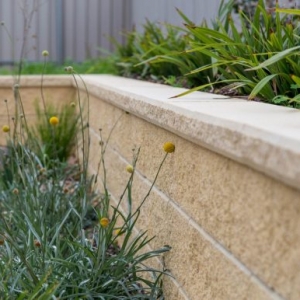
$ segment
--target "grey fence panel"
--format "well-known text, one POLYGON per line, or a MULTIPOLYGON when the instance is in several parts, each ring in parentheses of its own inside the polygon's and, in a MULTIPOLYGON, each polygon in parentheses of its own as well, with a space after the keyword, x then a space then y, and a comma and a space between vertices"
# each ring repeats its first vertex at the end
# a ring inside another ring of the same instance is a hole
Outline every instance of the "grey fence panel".
POLYGON ((34 61, 42 59, 41 53, 44 49, 48 49, 51 53, 55 48, 55 39, 53 35, 55 27, 55 21, 50 19, 54 15, 53 9, 55 1, 39 0, 9 0, 0 0, 0 20, 6 24, 0 28, 0 63, 10 63, 19 60, 21 56, 27 60, 34 61))
POLYGON ((84 1, 80 0, 64 0, 63 13, 64 22, 63 25, 64 39, 62 43, 64 47, 64 58, 71 59, 75 61, 82 61, 85 59, 98 56, 102 54, 99 50, 101 48, 111 51, 112 47, 109 37, 114 36, 121 41, 122 39, 120 33, 123 29, 125 16, 123 15, 124 7, 124 1, 114 0, 109 1, 105 0, 88 0, 84 1))
POLYGON ((122 5, 120 5, 120 1, 118 0, 111 0, 112 8, 112 14, 110 28, 111 28, 110 35, 119 39, 120 41, 121 32, 123 29, 124 17, 123 13, 124 7, 125 2, 122 2, 122 5))
POLYGON ((136 26, 139 31, 142 27, 142 24, 144 24, 146 18, 154 22, 163 22, 170 23, 176 25, 182 25, 184 22, 180 16, 177 12, 176 8, 180 9, 187 17, 196 23, 200 23, 204 18, 209 21, 217 15, 218 8, 220 4, 220 0, 212 0, 208 1, 204 0, 163 0, 165 1, 157 0, 132 0, 132 21, 136 26))
POLYGON ((15 50, 17 41, 13 41, 15 35, 16 27, 17 27, 16 23, 12 22, 13 18, 15 18, 19 21, 17 22, 21 21, 19 20, 21 16, 21 12, 20 10, 19 15, 13 14, 15 3, 11 3, 10 5, 6 5, 7 1, 3 0, 0 0, 0 21, 5 24, 1 26, 0 36, 1 41, 0 48, 1 60, 6 63, 11 61, 12 57, 17 57, 17 54, 15 50))
POLYGON ((73 38, 75 41, 74 53, 73 58, 77 61, 82 61, 84 60, 86 55, 87 41, 87 26, 86 22, 88 19, 87 12, 87 8, 86 1, 79 0, 75 0, 77 1, 73 1, 76 3, 74 15, 75 18, 74 23, 73 34, 73 38))
POLYGON ((99 0, 91 0, 87 2, 87 17, 86 15, 87 24, 86 45, 87 57, 95 57, 99 54, 96 47, 101 45, 101 41, 100 34, 98 34, 99 29, 100 27, 98 19, 99 13, 99 0), (88 22, 89 18, 91 20, 96 20, 93 22, 88 22))
MULTIPOLYGON (((182 25, 183 21, 177 12, 176 8, 180 9, 184 14, 196 24, 200 24, 205 19, 209 24, 217 15, 221 0, 147 0, 131 0, 132 10, 132 21, 138 30, 142 30, 142 24, 144 24, 146 18, 154 22, 165 22, 177 25, 182 25)), ((297 5, 300 6, 300 0, 279 0, 279 6, 289 7, 297 5)), ((265 0, 266 4, 270 3, 270 0, 265 0)))
MULTIPOLYGON (((181 26, 184 22, 175 9, 178 8, 196 24, 201 23, 204 18, 208 21, 212 20, 217 14, 221 0, 90 0, 0 0, 0 21, 5 22, 5 26, 0 26, 0 64, 18 61, 22 52, 25 59, 32 61, 44 60, 41 55, 42 50, 48 50, 50 54, 49 60, 62 62, 68 59, 75 61, 82 61, 88 58, 100 55, 99 47, 110 51, 114 48, 109 39, 111 35, 120 42, 125 41, 121 33, 127 29, 132 29, 134 25, 138 30, 142 30, 145 20, 148 19, 153 22, 164 22, 181 26), (5 27, 10 32, 11 40, 6 32, 5 27)), ((280 5, 289 7, 294 3, 299 5, 300 1, 279 0, 280 5)))
POLYGON ((37 43, 36 44, 36 50, 37 56, 34 60, 38 60, 40 55, 41 54, 43 50, 47 50, 53 54, 52 49, 47 49, 48 41, 48 40, 51 35, 51 26, 49 26, 49 24, 51 20, 51 9, 49 3, 50 2, 44 2, 44 3, 40 5, 39 9, 40 13, 38 14, 37 15, 37 22, 36 39, 37 43))
MULTIPOLYGON (((12 56, 14 56, 13 51, 12 43, 10 41, 4 28, 4 26, 0 26, 2 27, 0 31, 0 56, 2 61, 4 62, 8 61, 11 57, 12 56)), ((12 12, 13 8, 12 5, 4 5, 3 0, 0 0, 0 22, 4 22, 6 28, 8 25, 10 19, 11 21, 12 16, 12 12)))
POLYGON ((75 46, 73 35, 74 25, 74 17, 73 19, 75 9, 74 0, 64 0, 63 5, 63 12, 64 10, 63 18, 63 27, 62 29, 63 35, 57 38, 63 39, 63 43, 59 41, 63 48, 63 56, 66 60, 66 58, 71 58, 73 55, 73 50, 75 46))
POLYGON ((49 60, 62 62, 67 59, 75 61, 82 61, 87 58, 100 56, 99 48, 110 50, 113 48, 109 40, 109 36, 115 36, 117 40, 122 41, 121 32, 133 23, 128 19, 131 14, 131 4, 129 0, 84 0, 0 0, 0 22, 5 22, 5 27, 0 28, 0 64, 18 61, 23 52, 23 58, 29 61, 42 61, 41 51, 48 50, 50 54, 49 60), (5 32, 6 27, 11 37, 11 42, 8 34, 5 32))
POLYGON ((34 0, 28 0, 28 3, 19 1, 17 4, 20 6, 24 16, 22 20, 24 21, 23 25, 20 21, 18 24, 17 31, 20 35, 20 44, 21 44, 26 40, 24 47, 24 53, 25 57, 29 60, 36 60, 38 55, 37 52, 37 42, 38 34, 37 36, 38 26, 38 15, 31 9, 39 9, 39 4, 34 0), (22 29, 26 28, 22 35, 22 29), (22 40, 23 37, 23 42, 22 40))
POLYGON ((112 13, 112 8, 111 1, 107 1, 103 0, 100 4, 101 4, 99 8, 100 14, 100 23, 98 24, 98 28, 101 28, 101 34, 100 39, 101 43, 100 44, 103 48, 111 50, 111 46, 109 42, 108 37, 111 36, 111 31, 112 13))

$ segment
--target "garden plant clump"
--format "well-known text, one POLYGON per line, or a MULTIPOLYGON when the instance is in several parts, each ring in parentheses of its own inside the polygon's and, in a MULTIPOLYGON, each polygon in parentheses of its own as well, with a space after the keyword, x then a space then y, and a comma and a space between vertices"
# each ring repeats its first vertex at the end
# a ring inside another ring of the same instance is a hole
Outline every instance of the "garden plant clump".
MULTIPOLYGON (((0 183, 1 192, 0 199, 0 289, 1 299, 163 299, 161 278, 167 272, 163 269, 154 269, 147 265, 150 258, 158 257, 170 250, 170 246, 164 246, 159 249, 150 251, 145 248, 151 240, 144 232, 136 234, 134 228, 143 205, 150 193, 166 158, 175 150, 174 144, 167 142, 162 148, 162 159, 152 185, 146 195, 141 195, 141 203, 135 211, 130 204, 125 213, 121 207, 124 200, 131 204, 133 200, 131 192, 139 151, 135 152, 132 164, 123 170, 128 177, 128 181, 117 204, 113 206, 105 178, 105 151, 108 140, 100 145, 100 153, 99 174, 92 176, 88 173, 89 159, 88 108, 78 99, 58 108, 44 102, 42 79, 41 88, 42 101, 37 107, 37 123, 33 126, 27 124, 27 117, 23 109, 20 86, 15 87, 16 112, 12 113, 7 109, 7 123, 2 124, 2 134, 7 136, 7 144, 1 156, 0 183), (103 179, 103 188, 100 193, 96 193, 95 186, 98 176, 103 179), (75 153, 78 160, 70 164, 69 157, 75 153)), ((66 69, 76 81, 81 79, 70 66, 66 69)))
POLYGON ((281 16, 274 6, 273 10, 266 8, 263 0, 259 0, 253 16, 250 20, 243 11, 239 11, 240 31, 229 12, 224 22, 217 22, 217 30, 192 25, 190 21, 186 26, 194 39, 191 48, 185 52, 192 53, 201 53, 211 58, 211 63, 192 70, 190 74, 199 73, 200 76, 203 70, 212 69, 214 73, 213 78, 206 84, 194 88, 193 90, 199 90, 208 87, 213 87, 214 91, 236 96, 246 95, 249 100, 253 99, 296 107, 299 107, 298 87, 300 72, 297 51, 299 47, 299 24, 287 19, 288 15, 281 16))
POLYGON ((178 11, 185 26, 181 28, 169 25, 166 34, 148 21, 144 28, 144 33, 133 32, 128 34, 127 44, 125 46, 119 45, 116 59, 121 75, 133 76, 137 73, 143 78, 152 78, 176 86, 183 86, 191 89, 178 97, 194 91, 201 90, 254 100, 299 108, 300 104, 299 90, 300 86, 299 50, 300 26, 297 18, 290 15, 299 15, 299 9, 280 9, 274 1, 238 1, 230 0, 221 2, 217 19, 209 27, 205 21, 198 25, 193 22, 179 10, 178 11), (239 15, 234 15, 236 10, 239 15))

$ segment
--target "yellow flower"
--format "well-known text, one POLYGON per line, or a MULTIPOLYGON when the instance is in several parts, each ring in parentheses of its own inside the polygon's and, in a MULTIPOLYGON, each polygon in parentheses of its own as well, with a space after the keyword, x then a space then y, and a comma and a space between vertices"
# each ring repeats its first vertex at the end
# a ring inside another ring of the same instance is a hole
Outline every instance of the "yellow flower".
POLYGON ((73 73, 74 70, 72 66, 68 66, 64 68, 65 71, 69 73, 73 73))
POLYGON ((106 228, 109 224, 109 219, 105 217, 103 217, 102 219, 101 217, 99 224, 100 222, 101 227, 106 228))
POLYGON ((116 229, 114 232, 116 236, 121 235, 121 229, 116 229))
POLYGON ((166 142, 163 146, 164 151, 167 153, 173 153, 175 150, 175 145, 171 142, 166 142))
POLYGON ((51 125, 55 126, 59 123, 59 119, 57 117, 53 116, 54 117, 51 117, 49 121, 51 125))
POLYGON ((132 165, 127 165, 126 167, 126 171, 129 173, 133 173, 133 169, 134 170, 132 165))
POLYGON ((42 56, 46 57, 49 56, 49 52, 47 50, 43 50, 45 51, 42 51, 42 56))
POLYGON ((4 125, 2 128, 2 131, 6 133, 10 131, 10 127, 8 125, 4 125))

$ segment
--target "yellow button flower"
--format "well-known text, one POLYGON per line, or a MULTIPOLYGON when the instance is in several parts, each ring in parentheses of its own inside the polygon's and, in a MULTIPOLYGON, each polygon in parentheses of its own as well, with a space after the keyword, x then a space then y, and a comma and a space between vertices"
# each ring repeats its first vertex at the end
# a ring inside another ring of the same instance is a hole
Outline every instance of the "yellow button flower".
POLYGON ((115 235, 117 236, 122 234, 122 233, 121 229, 116 229, 114 232, 115 235))
POLYGON ((55 116, 54 116, 50 118, 49 122, 52 126, 56 126, 59 122, 59 119, 55 116))
POLYGON ((72 66, 68 66, 64 68, 65 71, 69 73, 73 73, 74 70, 72 66))
POLYGON ((49 56, 49 52, 47 50, 43 50, 45 51, 42 51, 42 56, 46 57, 49 56))
POLYGON ((2 128, 2 131, 6 133, 10 131, 10 127, 8 125, 4 125, 2 128))
POLYGON ((102 219, 101 217, 99 224, 100 222, 101 227, 106 228, 109 224, 110 222, 108 218, 104 217, 102 219))
POLYGON ((164 151, 167 153, 173 153, 175 150, 175 145, 171 142, 166 142, 163 146, 164 151))
POLYGON ((129 173, 133 173, 133 169, 134 170, 132 165, 127 165, 126 167, 126 171, 129 173))

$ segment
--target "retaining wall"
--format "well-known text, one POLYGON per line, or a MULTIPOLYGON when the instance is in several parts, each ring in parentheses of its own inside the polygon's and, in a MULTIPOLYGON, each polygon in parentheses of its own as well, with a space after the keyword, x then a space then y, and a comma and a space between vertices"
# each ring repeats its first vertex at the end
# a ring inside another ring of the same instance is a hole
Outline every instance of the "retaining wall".
MULTIPOLYGON (((168 140, 176 145, 175 153, 168 156, 152 192, 143 207, 137 230, 147 230, 149 236, 156 236, 150 246, 154 248, 169 244, 172 248, 158 264, 164 264, 175 278, 164 278, 165 299, 169 300, 184 299, 300 299, 300 111, 266 104, 199 92, 181 98, 169 99, 183 90, 182 89, 105 75, 99 76, 92 75, 83 77, 90 94, 90 129, 91 139, 90 172, 95 174, 100 157, 100 129, 104 143, 113 129, 106 151, 107 182, 113 200, 119 199, 129 176, 125 166, 132 163, 133 149, 141 148, 135 175, 133 195, 135 208, 139 203, 151 185, 164 154, 161 146, 168 140)), ((62 98, 74 96, 74 83, 71 77, 58 76, 45 79, 45 86, 64 86, 68 92, 62 98)), ((27 77, 21 86, 25 88, 37 80, 35 77, 27 77)), ((55 87, 51 95, 59 94, 59 88, 55 87)), ((86 97, 82 85, 82 98, 86 97)), ((0 92, 3 85, 0 77, 0 92)))

